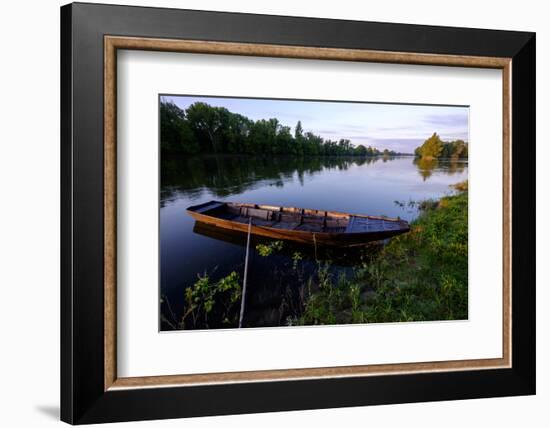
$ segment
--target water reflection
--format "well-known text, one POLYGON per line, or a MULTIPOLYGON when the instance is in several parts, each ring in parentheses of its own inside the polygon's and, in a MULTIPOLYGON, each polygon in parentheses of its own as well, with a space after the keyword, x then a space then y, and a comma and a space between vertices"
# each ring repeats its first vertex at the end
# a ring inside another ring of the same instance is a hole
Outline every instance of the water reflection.
POLYGON ((305 179, 329 170, 347 171, 351 166, 362 166, 395 159, 395 157, 290 157, 218 156, 211 155, 182 158, 178 157, 167 157, 162 159, 161 172, 162 188, 161 203, 177 198, 178 193, 192 198, 196 198, 207 189, 215 197, 222 198, 264 186, 283 187, 286 182, 297 180, 303 187, 305 179))
POLYGON ((425 181, 431 177, 434 171, 439 171, 446 174, 451 175, 458 173, 462 173, 468 164, 467 160, 459 159, 446 159, 441 161, 437 159, 413 158, 413 162, 418 169, 419 173, 425 181))
MULTIPOLYGON (((365 251, 375 251, 381 247, 382 242, 373 242, 368 244, 363 247, 353 247, 339 248, 324 246, 318 246, 315 248, 311 245, 302 244, 292 241, 285 241, 283 247, 276 252, 283 257, 291 258, 294 254, 298 253, 302 256, 302 260, 317 261, 330 261, 340 266, 354 266, 361 256, 365 254, 365 251)), ((193 232, 202 236, 246 248, 247 238, 246 233, 226 229, 205 223, 196 221, 193 227, 193 232)), ((259 236, 253 236, 252 243, 252 247, 261 244, 265 245, 275 241, 267 237, 259 236)))

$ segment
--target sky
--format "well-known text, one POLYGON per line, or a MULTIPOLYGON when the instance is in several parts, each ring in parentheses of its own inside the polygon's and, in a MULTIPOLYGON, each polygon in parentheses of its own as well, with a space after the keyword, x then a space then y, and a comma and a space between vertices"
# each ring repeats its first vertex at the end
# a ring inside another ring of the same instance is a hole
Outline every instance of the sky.
POLYGON ((444 141, 460 139, 468 142, 468 130, 469 108, 462 106, 443 106, 366 103, 264 99, 179 96, 162 96, 163 101, 171 101, 184 110, 195 102, 204 102, 214 106, 227 108, 231 112, 240 114, 254 120, 276 118, 284 125, 290 127, 293 133, 299 119, 305 132, 311 132, 326 139, 338 140, 342 138, 348 139, 356 146, 360 144, 373 146, 381 150, 386 149, 404 153, 413 153, 414 149, 436 131, 444 141))

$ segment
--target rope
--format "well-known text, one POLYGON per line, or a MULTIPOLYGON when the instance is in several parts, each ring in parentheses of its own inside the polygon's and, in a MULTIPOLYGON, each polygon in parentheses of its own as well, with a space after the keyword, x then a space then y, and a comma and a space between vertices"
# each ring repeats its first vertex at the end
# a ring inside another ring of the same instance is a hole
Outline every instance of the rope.
POLYGON ((315 253, 315 260, 318 261, 317 252, 316 236, 314 232, 313 234, 314 249, 315 253))
POLYGON ((239 320, 239 324, 238 327, 241 328, 244 315, 245 301, 246 294, 247 276, 248 267, 249 251, 251 231, 251 226, 252 218, 250 217, 249 219, 248 232, 246 250, 245 261, 244 272, 243 285, 241 305, 239 320))

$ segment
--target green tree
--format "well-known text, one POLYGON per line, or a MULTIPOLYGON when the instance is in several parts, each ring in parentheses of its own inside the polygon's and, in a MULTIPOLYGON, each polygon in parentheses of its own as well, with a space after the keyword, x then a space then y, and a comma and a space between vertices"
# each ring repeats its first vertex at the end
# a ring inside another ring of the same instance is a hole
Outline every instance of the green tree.
POLYGON ((190 154, 197 153, 199 149, 197 140, 185 116, 185 112, 172 102, 163 102, 160 106, 161 136, 161 149, 168 153, 185 153, 190 154))
POLYGON ((290 127, 286 126, 281 126, 277 133, 276 140, 277 150, 279 154, 295 154, 293 151, 295 150, 294 139, 292 136, 290 127))
POLYGON ((298 121, 296 126, 295 129, 295 136, 294 134, 295 139, 298 139, 302 137, 303 135, 303 130, 302 126, 301 121, 298 121))
POLYGON ((298 121, 296 127, 295 126, 294 141, 294 145, 295 147, 293 151, 294 151, 296 155, 303 155, 304 153, 304 142, 303 129, 301 121, 298 121))
POLYGON ((366 156, 367 154, 367 148, 363 145, 358 145, 355 149, 355 154, 359 156, 366 156))
POLYGON ((251 122, 248 118, 239 114, 231 114, 227 116, 226 121, 222 130, 222 138, 224 150, 229 153, 243 153, 246 149, 246 140, 250 132, 251 122))
POLYGON ((210 105, 201 102, 197 102, 188 107, 186 111, 187 117, 192 128, 206 135, 211 145, 213 152, 216 153, 220 152, 220 145, 218 136, 218 132, 222 125, 222 116, 220 111, 221 109, 211 107, 210 105))

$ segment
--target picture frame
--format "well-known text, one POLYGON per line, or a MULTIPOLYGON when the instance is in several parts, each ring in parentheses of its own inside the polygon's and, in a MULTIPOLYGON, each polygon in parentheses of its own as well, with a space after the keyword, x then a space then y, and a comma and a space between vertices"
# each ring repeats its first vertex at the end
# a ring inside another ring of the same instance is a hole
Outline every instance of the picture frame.
POLYGON ((76 424, 353 406, 535 394, 535 33, 258 15, 74 3, 61 7, 61 420, 76 424), (503 358, 395 364, 292 369, 122 378, 117 376, 116 210, 117 50, 131 50, 422 65, 436 65, 500 69, 503 74, 503 279, 503 358))

